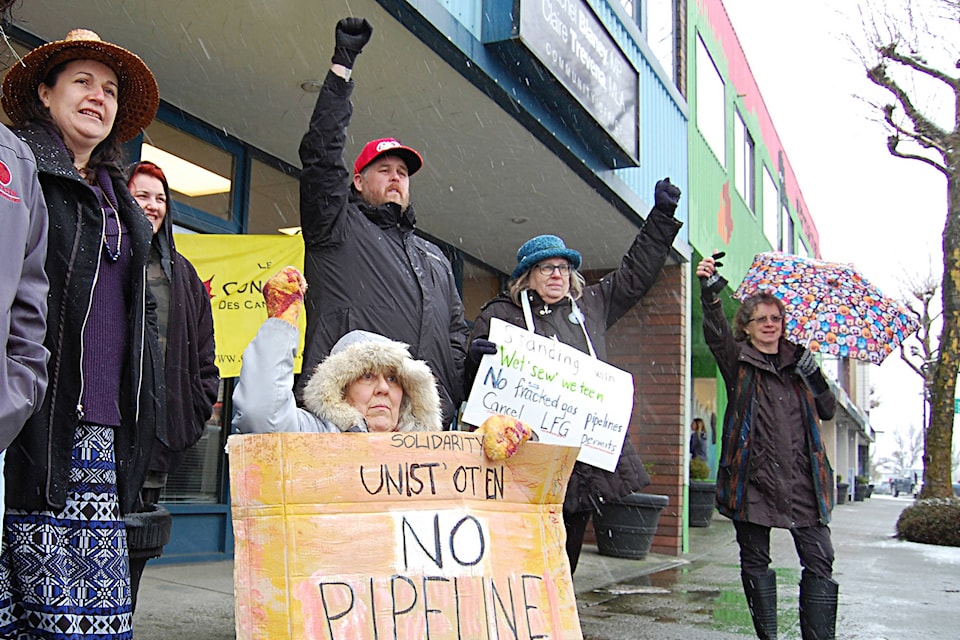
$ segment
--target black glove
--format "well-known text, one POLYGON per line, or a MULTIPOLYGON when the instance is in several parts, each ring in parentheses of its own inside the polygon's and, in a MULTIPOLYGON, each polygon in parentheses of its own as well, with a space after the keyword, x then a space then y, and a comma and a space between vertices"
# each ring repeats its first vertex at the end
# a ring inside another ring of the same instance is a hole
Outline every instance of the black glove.
POLYGON ((497 347, 496 343, 490 341, 482 338, 475 338, 470 344, 468 350, 468 357, 474 362, 478 362, 482 359, 483 355, 489 354, 493 354, 497 352, 497 347))
POLYGON ((820 368, 810 351, 802 347, 798 347, 802 352, 796 363, 795 367, 796 371, 801 377, 814 396, 818 396, 824 393, 829 389, 829 385, 824 377, 820 368))
POLYGON ((680 189, 671 183, 668 177, 657 182, 655 186, 655 208, 663 212, 672 216, 678 205, 681 193, 680 189))
POLYGON ((797 371, 806 378, 811 378, 819 371, 819 367, 811 351, 804 349, 795 366, 797 371))
MULTIPOLYGON (((702 297, 710 299, 714 299, 726 288, 728 281, 715 269, 714 273, 709 277, 700 276, 699 281, 700 279, 702 297)), ((719 268, 723 263, 718 260, 725 256, 725 252, 718 252, 713 254, 715 268, 719 268)))
POLYGON ((335 34, 335 49, 331 60, 332 64, 340 64, 347 68, 352 69, 355 61, 366 43, 370 40, 373 29, 369 22, 365 18, 350 17, 341 19, 336 25, 335 34))

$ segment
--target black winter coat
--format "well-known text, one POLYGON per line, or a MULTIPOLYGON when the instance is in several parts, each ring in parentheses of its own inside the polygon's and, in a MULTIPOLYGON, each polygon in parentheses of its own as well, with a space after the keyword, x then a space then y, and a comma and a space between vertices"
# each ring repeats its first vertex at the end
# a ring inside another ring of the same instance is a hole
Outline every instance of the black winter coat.
MULTIPOLYGON (((79 424, 78 408, 82 386, 81 355, 84 322, 100 260, 103 218, 96 194, 80 177, 62 144, 49 129, 35 125, 15 131, 34 151, 50 219, 46 271, 50 281, 45 345, 50 351, 48 390, 43 403, 5 454, 6 506, 26 510, 61 509, 65 506, 75 427, 79 424)), ((119 205, 118 212, 125 226, 124 243, 132 247, 131 272, 131 303, 128 315, 127 361, 120 391, 121 424, 115 434, 118 494, 122 513, 131 511, 144 478, 150 449, 162 411, 159 401, 163 386, 160 379, 154 303, 146 287, 146 262, 153 230, 119 174, 111 179, 119 205)))
MULTIPOLYGON (((654 208, 623 259, 620 268, 603 277, 599 283, 585 287, 577 304, 584 317, 584 323, 598 359, 606 361, 605 335, 608 329, 642 298, 657 280, 674 239, 682 224, 671 216, 654 208)), ((649 483, 650 479, 630 439, 626 437, 615 472, 611 472, 580 462, 575 464, 565 496, 564 511, 569 513, 600 508, 602 504, 640 490, 649 483)), ((535 333, 556 339, 589 354, 586 339, 580 326, 572 321, 572 306, 568 297, 555 304, 546 304, 534 290, 527 290, 533 314, 535 333)), ((497 318, 521 327, 525 327, 522 308, 513 302, 507 293, 502 293, 484 305, 472 328, 469 340, 488 337, 491 318, 497 318)), ((478 363, 468 360, 465 383, 468 393, 476 374, 478 363)))
POLYGON ((299 151, 302 164, 300 192, 301 227, 305 248, 305 259, 307 330, 302 372, 297 384, 298 394, 317 365, 341 336, 354 329, 368 330, 409 345, 412 357, 426 361, 439 382, 444 425, 449 425, 463 400, 462 385, 467 330, 462 305, 449 262, 437 246, 414 234, 416 218, 412 205, 404 212, 393 202, 375 208, 364 203, 352 189, 352 175, 343 162, 344 141, 353 110, 349 99, 354 84, 328 72, 299 151))
POLYGON ((209 295, 192 264, 176 250, 173 234, 173 217, 169 207, 172 201, 166 188, 168 211, 153 241, 160 254, 161 265, 169 283, 169 310, 166 325, 166 346, 163 362, 166 391, 166 425, 160 425, 150 458, 149 471, 173 472, 179 464, 185 450, 196 443, 202 436, 218 396, 220 378, 215 355, 214 327, 209 295))

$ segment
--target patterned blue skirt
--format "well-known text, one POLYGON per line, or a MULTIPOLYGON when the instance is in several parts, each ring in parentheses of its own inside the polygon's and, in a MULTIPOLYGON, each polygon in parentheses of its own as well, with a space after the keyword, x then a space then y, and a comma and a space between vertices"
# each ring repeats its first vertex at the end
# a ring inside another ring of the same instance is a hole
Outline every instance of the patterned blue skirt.
POLYGON ((117 494, 113 428, 82 423, 76 430, 66 507, 61 511, 43 511, 35 512, 6 509, 0 563, 0 638, 17 638, 71 640, 120 640, 133 638, 128 555, 124 522, 120 512, 117 494))

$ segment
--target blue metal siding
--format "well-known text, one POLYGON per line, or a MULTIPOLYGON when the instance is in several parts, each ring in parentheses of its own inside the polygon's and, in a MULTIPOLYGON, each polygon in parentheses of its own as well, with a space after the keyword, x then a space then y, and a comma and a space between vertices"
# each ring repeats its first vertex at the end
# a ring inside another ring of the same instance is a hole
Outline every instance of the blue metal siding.
POLYGON ((483 15, 483 0, 436 0, 445 10, 471 33, 477 40, 481 40, 482 19, 483 15))
MULTIPOLYGON (((614 170, 619 178, 638 196, 648 203, 652 197, 651 184, 668 175, 686 194, 688 169, 687 150, 687 106, 647 46, 635 23, 615 0, 613 4, 596 0, 587 0, 640 73, 640 167, 614 170)), ((676 216, 686 223, 688 219, 688 204, 684 198, 676 216)), ((685 223, 677 237, 687 243, 687 226, 685 223)))
MULTIPOLYGON (((655 60, 636 24, 625 12, 617 0, 585 0, 639 73, 640 79, 640 167, 609 170, 593 149, 585 147, 576 132, 569 130, 556 114, 557 109, 547 109, 538 101, 536 92, 525 83, 517 80, 485 47, 482 41, 484 0, 378 0, 380 4, 415 33, 441 56, 510 112, 516 113, 523 124, 559 156, 566 159, 572 168, 591 181, 598 179, 632 207, 639 216, 645 216, 652 203, 652 184, 666 175, 686 192, 687 180, 687 104, 655 60), (430 26, 433 30, 417 28, 416 22, 430 26)), ((687 204, 684 198, 676 216, 686 222, 687 204)), ((684 228, 679 239, 686 244, 688 234, 684 228)))
POLYGON ((168 503, 164 505, 174 517, 170 542, 164 547, 162 557, 150 561, 157 564, 225 560, 233 557, 234 545, 231 508, 229 504, 182 504, 168 503))
MULTIPOLYGON (((688 154, 686 113, 682 111, 649 65, 644 63, 641 67, 640 91, 641 95, 640 133, 641 163, 639 167, 616 170, 617 175, 639 196, 649 203, 652 198, 652 186, 660 179, 667 176, 688 195, 688 154)), ((685 223, 678 237, 684 242, 688 241, 688 225, 690 197, 681 198, 681 205, 676 216, 685 223)))

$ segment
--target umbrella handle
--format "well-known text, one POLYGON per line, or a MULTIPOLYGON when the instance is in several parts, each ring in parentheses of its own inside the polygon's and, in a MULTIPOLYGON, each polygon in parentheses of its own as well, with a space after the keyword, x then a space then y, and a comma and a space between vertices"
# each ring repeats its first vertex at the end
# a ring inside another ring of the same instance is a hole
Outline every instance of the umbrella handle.
POLYGON ((805 326, 806 342, 803 346, 809 351, 809 346, 812 339, 812 330, 807 332, 806 327, 816 318, 814 313, 816 308, 820 302, 820 299, 817 299, 809 308, 812 315, 805 326))

